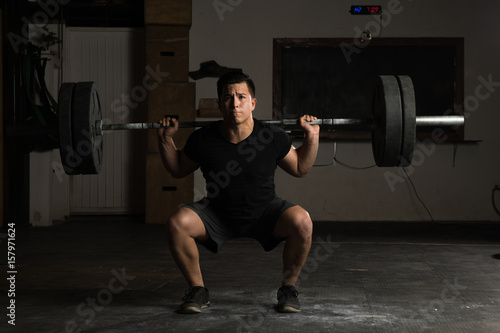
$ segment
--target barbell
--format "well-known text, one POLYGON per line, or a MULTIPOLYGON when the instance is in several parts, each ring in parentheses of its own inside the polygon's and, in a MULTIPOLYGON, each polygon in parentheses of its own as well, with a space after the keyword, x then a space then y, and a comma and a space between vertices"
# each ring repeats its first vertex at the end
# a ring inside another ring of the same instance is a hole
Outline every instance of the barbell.
MULTIPOLYGON (((383 75, 378 77, 374 90, 372 106, 372 119, 342 118, 316 119, 309 124, 325 125, 330 129, 338 129, 346 126, 371 125, 372 139, 372 149, 376 165, 380 167, 398 167, 410 165, 416 140, 416 126, 443 127, 456 127, 464 125, 464 116, 460 115, 436 116, 416 116, 416 109, 414 87, 409 76, 397 76, 383 75)), ((98 174, 102 168, 103 156, 103 135, 104 131, 157 129, 163 126, 158 123, 139 123, 107 124, 102 121, 102 112, 95 82, 68 82, 61 85, 59 92, 59 141, 61 161, 65 171, 69 175, 86 174, 98 174)), ((282 120, 263 120, 262 123, 289 128, 298 127, 299 119, 284 119, 282 120)), ((179 121, 179 128, 203 127, 209 125, 213 121, 203 121, 185 122, 179 121)))

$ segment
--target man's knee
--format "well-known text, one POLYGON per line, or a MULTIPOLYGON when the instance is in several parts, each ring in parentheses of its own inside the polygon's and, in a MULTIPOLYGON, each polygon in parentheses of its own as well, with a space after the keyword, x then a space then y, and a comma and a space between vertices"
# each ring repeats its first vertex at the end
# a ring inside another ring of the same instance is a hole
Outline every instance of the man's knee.
POLYGON ((166 229, 168 234, 173 234, 178 232, 187 231, 189 228, 190 221, 191 219, 188 212, 181 208, 182 209, 179 209, 173 213, 171 215, 168 219, 166 225, 166 229))
POLYGON ((313 223, 308 212, 304 210, 299 214, 297 214, 296 218, 296 222, 297 230, 300 235, 305 238, 310 238, 312 237, 313 227, 313 223))
POLYGON ((167 234, 171 237, 181 236, 183 235, 202 241, 206 240, 208 236, 205 227, 203 223, 199 217, 195 212, 188 208, 183 207, 172 213, 172 214, 167 221, 166 226, 167 234))
POLYGON ((297 206, 292 208, 291 207, 292 211, 287 212, 286 217, 286 224, 289 229, 290 233, 305 239, 309 239, 312 237, 313 227, 313 223, 307 211, 300 207, 297 206))

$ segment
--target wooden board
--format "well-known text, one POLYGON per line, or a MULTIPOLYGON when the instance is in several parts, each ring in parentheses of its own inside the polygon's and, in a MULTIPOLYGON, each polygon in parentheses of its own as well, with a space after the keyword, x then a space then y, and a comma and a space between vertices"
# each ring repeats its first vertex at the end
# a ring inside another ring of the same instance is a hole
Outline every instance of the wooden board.
POLYGON ((144 21, 146 25, 151 24, 181 25, 191 26, 192 18, 192 0, 144 0, 144 21))
MULTIPOLYGON (((148 122, 157 122, 166 115, 179 115, 179 121, 195 121, 195 83, 185 82, 165 82, 156 89, 150 92, 148 99, 148 122)), ((176 134, 174 139, 179 149, 183 147, 188 137, 192 132, 193 128, 182 128, 176 134)), ((156 131, 148 131, 148 152, 158 152, 158 148, 157 135, 156 131)))
POLYGON ((221 112, 220 111, 217 98, 201 98, 199 102, 198 109, 198 117, 217 118, 221 118, 222 116, 221 112))
POLYGON ((184 82, 189 80, 188 74, 189 72, 189 28, 178 26, 146 26, 146 63, 152 70, 160 74, 150 77, 150 85, 155 86, 157 82, 172 81, 179 81, 184 82))
POLYGON ((193 174, 183 178, 179 179, 174 178, 165 170, 159 153, 148 153, 146 160, 146 215, 145 222, 152 224, 162 224, 166 222, 171 213, 177 209, 182 204, 192 203, 193 199, 194 178, 193 174))

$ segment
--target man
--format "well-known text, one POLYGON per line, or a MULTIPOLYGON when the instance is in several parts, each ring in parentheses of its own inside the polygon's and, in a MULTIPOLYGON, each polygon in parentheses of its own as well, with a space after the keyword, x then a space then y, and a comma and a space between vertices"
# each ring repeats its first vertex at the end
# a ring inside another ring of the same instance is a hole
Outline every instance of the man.
POLYGON ((281 312, 300 312, 300 305, 295 284, 311 247, 312 222, 308 213, 301 207, 275 196, 274 175, 277 165, 294 177, 304 177, 312 167, 317 154, 319 137, 319 126, 306 123, 317 118, 307 115, 300 117, 300 125, 305 135, 302 146, 298 148, 293 147, 290 138, 281 128, 265 125, 251 116, 256 104, 254 83, 247 75, 239 72, 233 72, 222 75, 217 83, 219 106, 223 120, 197 130, 190 136, 183 150, 178 150, 172 138, 178 129, 177 120, 167 117, 159 121, 165 127, 158 130, 159 149, 165 169, 174 177, 179 178, 190 174, 200 167, 206 181, 207 197, 197 202, 182 206, 170 216, 167 222, 167 234, 171 253, 190 286, 179 309, 180 313, 198 313, 210 304, 208 291, 205 287, 199 264, 199 253, 196 243, 202 244, 215 253, 225 241, 237 237, 251 237, 257 239, 266 251, 270 251, 284 240, 282 285, 279 289, 277 310, 281 312))

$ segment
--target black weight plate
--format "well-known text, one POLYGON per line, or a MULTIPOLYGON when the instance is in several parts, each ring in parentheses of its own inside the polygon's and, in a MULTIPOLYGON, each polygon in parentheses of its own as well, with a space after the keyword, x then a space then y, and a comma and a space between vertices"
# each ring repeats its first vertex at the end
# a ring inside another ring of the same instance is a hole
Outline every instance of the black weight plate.
POLYGON ((74 154, 72 142, 72 124, 71 120, 72 108, 72 96, 75 83, 70 82, 61 84, 58 95, 59 131, 59 141, 61 162, 66 174, 71 175, 78 174, 78 166, 80 162, 79 157, 74 154))
POLYGON ((73 95, 72 124, 73 150, 81 158, 81 162, 78 168, 79 174, 97 174, 101 171, 102 165, 102 136, 97 134, 96 127, 96 121, 102 120, 102 114, 95 82, 78 82, 75 86, 73 95))
POLYGON ((398 82, 395 76, 379 76, 375 89, 372 108, 373 119, 372 136, 372 148, 376 164, 380 167, 389 167, 398 166, 400 158, 402 139, 402 109, 401 96, 398 82))
POLYGON ((411 164, 416 138, 416 107, 414 87, 411 78, 408 76, 398 76, 402 100, 403 116, 403 127, 402 142, 400 162, 399 166, 403 167, 408 166, 411 164))

